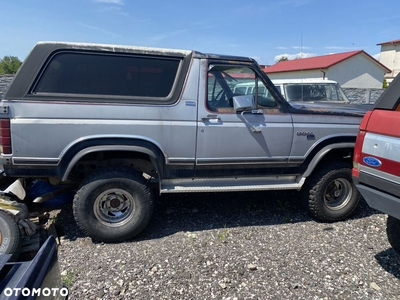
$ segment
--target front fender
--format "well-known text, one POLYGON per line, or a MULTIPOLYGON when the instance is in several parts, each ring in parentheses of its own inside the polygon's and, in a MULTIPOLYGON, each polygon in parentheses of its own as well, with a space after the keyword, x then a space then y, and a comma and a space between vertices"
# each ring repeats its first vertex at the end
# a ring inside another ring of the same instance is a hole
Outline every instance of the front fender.
POLYGON ((340 149, 353 148, 354 150, 355 142, 343 142, 345 143, 340 143, 330 144, 324 147, 317 152, 313 155, 311 161, 310 159, 308 165, 302 177, 306 178, 311 175, 311 174, 322 159, 331 151, 335 149, 340 149))

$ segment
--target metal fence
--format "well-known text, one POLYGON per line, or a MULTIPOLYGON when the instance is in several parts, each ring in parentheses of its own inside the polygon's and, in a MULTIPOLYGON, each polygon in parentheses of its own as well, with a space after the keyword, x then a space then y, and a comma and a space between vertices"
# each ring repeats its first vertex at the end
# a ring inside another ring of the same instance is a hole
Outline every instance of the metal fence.
POLYGON ((381 89, 374 89, 348 88, 343 88, 344 91, 351 103, 360 104, 371 104, 375 103, 383 92, 385 90, 381 89))

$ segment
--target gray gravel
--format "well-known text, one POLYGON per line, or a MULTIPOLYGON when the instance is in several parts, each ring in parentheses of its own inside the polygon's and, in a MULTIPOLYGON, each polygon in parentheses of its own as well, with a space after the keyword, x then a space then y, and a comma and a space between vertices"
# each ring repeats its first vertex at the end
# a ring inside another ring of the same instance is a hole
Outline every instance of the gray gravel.
POLYGON ((273 193, 185 194, 162 196, 158 199, 155 213, 147 229, 136 240, 117 244, 97 243, 80 232, 73 219, 70 204, 65 205, 58 213, 57 225, 61 239, 59 250, 59 260, 63 277, 70 285, 70 300, 77 299, 400 299, 400 256, 390 247, 386 237, 386 216, 371 209, 363 202, 353 218, 344 222, 332 223, 319 223, 311 219, 299 203, 297 193, 273 193))

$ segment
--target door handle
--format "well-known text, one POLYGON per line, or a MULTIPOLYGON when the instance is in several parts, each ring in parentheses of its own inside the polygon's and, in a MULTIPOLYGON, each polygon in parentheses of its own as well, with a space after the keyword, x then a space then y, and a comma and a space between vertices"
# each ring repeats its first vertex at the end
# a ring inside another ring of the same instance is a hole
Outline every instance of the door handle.
POLYGON ((203 122, 213 120, 221 121, 221 117, 217 116, 219 115, 214 114, 211 114, 207 115, 207 117, 202 117, 201 119, 203 122))

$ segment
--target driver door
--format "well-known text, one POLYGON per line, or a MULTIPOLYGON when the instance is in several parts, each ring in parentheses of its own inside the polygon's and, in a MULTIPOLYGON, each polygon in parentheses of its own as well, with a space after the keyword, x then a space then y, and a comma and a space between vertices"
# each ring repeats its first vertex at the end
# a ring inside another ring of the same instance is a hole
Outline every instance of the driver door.
POLYGON ((292 142, 293 128, 291 116, 271 94, 267 85, 262 82, 256 72, 250 67, 227 64, 207 66, 207 75, 204 83, 199 86, 206 86, 206 91, 204 95, 200 95, 198 110, 198 130, 196 152, 196 175, 200 176, 209 174, 225 176, 242 175, 261 175, 281 173, 287 163, 292 142), (237 112, 233 110, 233 97, 241 95, 253 95, 258 101, 256 110, 237 112))

